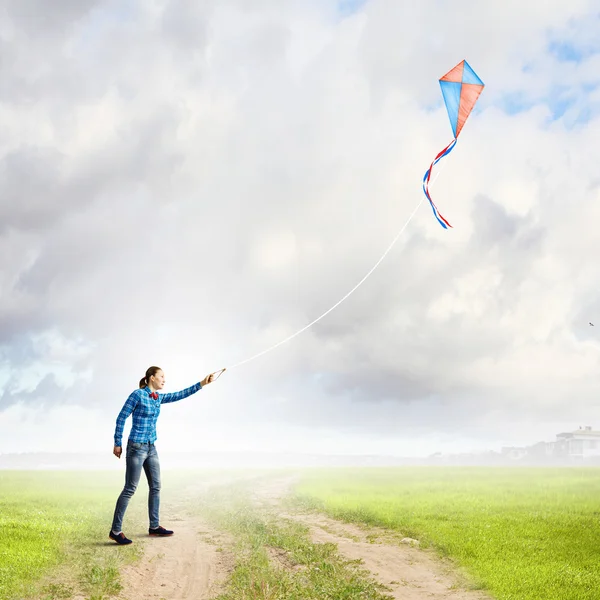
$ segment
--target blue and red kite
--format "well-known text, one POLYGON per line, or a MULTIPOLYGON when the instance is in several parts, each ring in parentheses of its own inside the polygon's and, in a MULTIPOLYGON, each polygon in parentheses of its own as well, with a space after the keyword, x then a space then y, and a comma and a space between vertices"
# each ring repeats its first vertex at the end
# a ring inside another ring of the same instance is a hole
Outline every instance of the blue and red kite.
POLYGON ((439 212, 430 196, 428 187, 433 166, 446 155, 450 153, 456 144, 458 136, 485 85, 464 59, 439 80, 444 100, 454 135, 452 142, 438 154, 425 174, 423 181, 423 190, 430 203, 435 216, 440 224, 445 228, 452 227, 448 222, 439 212))

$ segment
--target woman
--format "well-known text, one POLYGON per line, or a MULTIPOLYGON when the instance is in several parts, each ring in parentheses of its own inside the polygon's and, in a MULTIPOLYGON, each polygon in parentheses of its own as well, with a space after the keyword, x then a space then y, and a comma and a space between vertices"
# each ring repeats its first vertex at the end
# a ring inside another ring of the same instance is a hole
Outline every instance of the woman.
POLYGON ((213 374, 208 375, 201 381, 188 388, 178 392, 162 394, 157 393, 165 386, 165 377, 161 368, 152 365, 146 372, 145 376, 139 381, 139 388, 131 393, 117 417, 115 433, 113 454, 120 459, 122 452, 122 438, 125 422, 128 416, 132 414, 132 426, 127 445, 125 485, 117 501, 109 538, 122 545, 132 543, 122 532, 122 522, 129 502, 137 487, 143 467, 147 478, 149 487, 148 509, 149 513, 149 534, 156 536, 172 535, 173 531, 165 529, 159 523, 160 464, 154 443, 157 439, 156 424, 162 404, 181 400, 195 393, 213 381, 213 374))

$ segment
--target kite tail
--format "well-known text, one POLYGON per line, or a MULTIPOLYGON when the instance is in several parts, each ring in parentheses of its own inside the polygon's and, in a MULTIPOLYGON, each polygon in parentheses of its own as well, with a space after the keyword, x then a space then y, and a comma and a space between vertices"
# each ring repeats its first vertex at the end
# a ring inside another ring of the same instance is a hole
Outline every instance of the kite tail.
POLYGON ((432 169, 435 164, 445 156, 451 152, 457 141, 455 137, 450 144, 437 155, 427 171, 423 179, 423 190, 431 205, 434 215, 440 224, 445 228, 452 227, 446 219, 441 214, 431 199, 428 188, 432 169))

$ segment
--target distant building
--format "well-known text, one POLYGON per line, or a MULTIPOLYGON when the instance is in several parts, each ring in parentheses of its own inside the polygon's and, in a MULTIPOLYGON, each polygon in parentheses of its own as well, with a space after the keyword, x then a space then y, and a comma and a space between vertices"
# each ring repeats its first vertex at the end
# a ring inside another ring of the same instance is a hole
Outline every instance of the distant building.
POLYGON ((556 436, 557 437, 552 454, 556 456, 567 456, 575 458, 585 458, 600 457, 600 431, 593 431, 590 425, 574 431, 561 433, 556 436))
POLYGON ((503 447, 500 454, 506 459, 519 462, 546 462, 551 461, 568 462, 586 460, 600 459, 600 431, 593 430, 591 426, 585 426, 571 432, 558 433, 554 442, 538 442, 532 445, 523 447, 503 447))

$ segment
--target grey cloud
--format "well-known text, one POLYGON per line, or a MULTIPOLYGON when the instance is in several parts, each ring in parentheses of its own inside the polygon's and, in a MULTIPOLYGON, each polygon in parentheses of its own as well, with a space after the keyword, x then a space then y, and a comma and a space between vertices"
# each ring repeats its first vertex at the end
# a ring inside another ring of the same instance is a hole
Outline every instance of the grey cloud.
POLYGON ((534 225, 531 216, 523 217, 509 213, 502 203, 480 193, 474 199, 472 213, 474 232, 472 242, 479 250, 500 248, 504 251, 509 250, 537 253, 541 250, 541 245, 546 233, 538 225, 534 225))
POLYGON ((162 16, 162 29, 175 46, 185 51, 196 50, 204 50, 209 39, 209 24, 214 10, 215 2, 204 2, 200 4, 191 0, 173 0, 166 4, 162 16))
POLYGON ((52 3, 52 9, 48 11, 48 4, 40 0, 8 0, 0 10, 4 9, 0 24, 0 75, 0 97, 5 104, 34 106, 42 102, 47 112, 58 118, 61 111, 72 107, 73 100, 86 95, 85 77, 76 53, 69 52, 66 47, 74 34, 82 24, 84 17, 89 16, 93 8, 102 5, 102 0, 60 0, 52 3))
MULTIPOLYGON (((29 406, 33 405, 42 410, 65 403, 66 391, 63 387, 57 384, 55 374, 49 373, 43 377, 33 390, 29 391, 16 390, 15 380, 11 380, 4 386, 4 390, 0 396, 0 412, 8 408, 17 403, 29 406)), ((84 398, 81 395, 84 389, 80 386, 76 386, 80 389, 68 391, 75 397, 84 398)))
POLYGON ((54 225, 67 208, 63 204, 65 157, 54 148, 29 147, 16 150, 7 154, 0 162, 0 196, 2 200, 0 204, 0 233, 9 228, 32 230, 48 229, 54 225))
MULTIPOLYGON (((49 359, 48 349, 34 346, 34 334, 53 329, 67 340, 84 339, 90 350, 69 360, 76 386, 63 389, 51 377, 20 398, 15 379, 6 387, 0 410, 18 403, 48 407, 65 401, 94 406, 108 398, 115 410, 149 364, 158 362, 168 371, 190 367, 192 382, 208 362, 244 358, 280 340, 331 307, 368 271, 421 195, 419 178, 438 136, 421 105, 440 101, 435 79, 462 43, 446 36, 449 16, 441 11, 432 22, 419 10, 376 2, 366 5, 365 29, 360 29, 360 15, 334 25, 300 3, 200 5, 173 1, 156 13, 140 8, 140 18, 110 19, 95 29, 94 13, 66 11, 48 36, 32 47, 2 42, 22 64, 34 64, 45 50, 50 58, 43 78, 27 79, 14 64, 2 66, 39 104, 6 103, 12 123, 32 118, 40 125, 38 141, 29 130, 11 129, 2 159, 0 240, 16 249, 15 233, 31 244, 32 260, 0 258, 5 285, 0 303, 0 342, 5 369, 35 380, 32 365, 49 359), (310 41, 316 58, 291 72, 289 51, 310 43, 297 37, 293 15, 303 16, 303 32, 323 41, 310 41), (60 52, 66 38, 79 49, 74 61, 60 52), (82 29, 62 26, 89 13, 82 29), (434 37, 418 36, 425 21, 434 27, 434 37), (77 381, 87 368, 93 369, 92 384, 77 381), (82 31, 95 33, 85 45, 81 41, 82 31)), ((552 189, 528 200, 533 207, 528 215, 515 215, 497 190, 498 178, 482 170, 491 144, 489 134, 467 139, 472 193, 455 204, 473 234, 464 237, 465 226, 441 233, 428 208, 420 211, 393 251, 361 288, 328 316, 292 342, 218 382, 205 408, 207 416, 246 424, 269 422, 282 429, 291 424, 371 435, 417 432, 486 429, 514 417, 514 406, 542 381, 536 374, 511 375, 524 346, 535 368, 545 324, 533 300, 545 298, 548 263, 573 270, 539 212, 541 202, 552 219, 565 203, 552 189)), ((513 146, 512 120, 491 110, 481 115, 480 125, 493 133, 501 173, 511 173, 517 195, 521 178, 533 174, 501 149, 513 146)), ((497 89, 516 64, 476 35, 470 48, 497 89)), ((548 308, 557 339, 572 327, 569 310, 594 310, 595 292, 574 300, 553 286, 557 304, 548 308)), ((535 148, 548 147, 547 161, 562 186, 573 176, 561 173, 552 151, 553 137, 530 115, 520 115, 535 148)), ((562 392, 570 383, 566 377, 548 384, 547 412, 560 417, 562 392)), ((542 36, 547 23, 529 20, 518 38, 542 36)), ((542 398, 525 409, 527 419, 546 414, 542 398)), ((571 349, 558 343, 550 360, 560 364, 571 349)), ((576 137, 565 137, 573 146, 573 164, 579 159, 576 137)), ((594 383, 579 388, 589 404, 594 383)), ((461 22, 463 41, 475 27, 461 22)), ((524 42, 524 62, 536 50, 524 42)), ((582 184, 589 199, 596 191, 582 184)))
POLYGON ((44 36, 56 32, 61 34, 90 12, 94 8, 103 4, 105 0, 53 0, 52 9, 48 11, 48 4, 43 0, 5 0, 4 9, 16 28, 25 32, 29 35, 44 36))
POLYGON ((521 216, 509 213, 500 202, 483 195, 479 195, 474 199, 472 213, 474 232, 468 249, 478 261, 485 256, 502 268, 503 280, 500 295, 505 298, 513 297, 517 287, 533 275, 532 271, 537 261, 547 249, 546 245, 548 230, 541 224, 535 223, 533 215, 521 216))
MULTIPOLYGON (((3 307, 0 316, 0 344, 10 344, 11 349, 14 343, 25 331, 31 333, 42 330, 52 324, 49 321, 41 311, 35 310, 37 307, 37 302, 31 306, 27 306, 23 308, 19 306, 8 308, 3 307)), ((10 355, 9 360, 19 364, 19 353, 15 351, 15 356, 10 355)))

